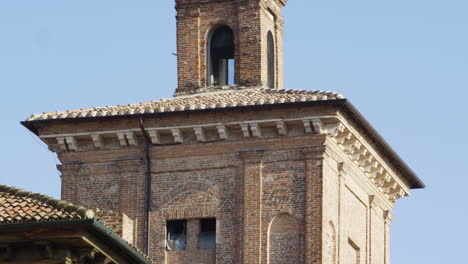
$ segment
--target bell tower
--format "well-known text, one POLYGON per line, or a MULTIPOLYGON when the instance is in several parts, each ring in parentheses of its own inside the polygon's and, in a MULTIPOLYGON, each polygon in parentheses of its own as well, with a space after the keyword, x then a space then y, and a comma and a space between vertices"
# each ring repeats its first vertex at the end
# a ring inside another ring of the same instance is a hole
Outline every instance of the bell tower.
POLYGON ((287 0, 176 0, 177 20, 178 85, 175 95, 181 95, 194 93, 201 88, 211 87, 234 86, 259 87, 278 89, 283 89, 283 30, 283 17, 280 9, 285 6, 287 0))

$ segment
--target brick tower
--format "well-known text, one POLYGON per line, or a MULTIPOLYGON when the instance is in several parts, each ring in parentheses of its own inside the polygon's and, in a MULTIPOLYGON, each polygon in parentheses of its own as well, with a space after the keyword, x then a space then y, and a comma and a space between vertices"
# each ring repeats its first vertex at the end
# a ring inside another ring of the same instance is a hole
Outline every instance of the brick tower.
POLYGON ((178 71, 178 88, 175 94, 190 94, 203 87, 231 85, 266 87, 277 89, 283 86, 282 56, 283 20, 280 9, 286 4, 286 0, 176 0, 177 20, 178 71))
POLYGON ((389 264, 389 231, 394 203, 414 189, 425 186, 346 98, 334 92, 282 89, 282 17, 280 11, 286 0, 176 0, 179 85, 174 98, 144 103, 37 114, 22 123, 45 142, 61 161, 62 199, 91 208, 99 208, 125 214, 134 231, 132 241, 157 263, 178 264, 323 264, 389 264))

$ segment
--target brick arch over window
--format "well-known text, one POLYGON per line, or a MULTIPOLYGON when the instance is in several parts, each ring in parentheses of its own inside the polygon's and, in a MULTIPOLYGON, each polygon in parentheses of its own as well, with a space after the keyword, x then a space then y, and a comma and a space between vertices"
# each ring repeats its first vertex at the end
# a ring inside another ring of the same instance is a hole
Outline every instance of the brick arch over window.
POLYGON ((158 203, 158 207, 160 207, 166 204, 175 199, 179 196, 184 194, 188 192, 201 192, 206 193, 212 196, 214 199, 219 200, 219 192, 217 186, 198 182, 185 182, 187 183, 180 184, 171 190, 160 199, 158 203))
POLYGON ((273 219, 270 224, 268 234, 268 264, 282 264, 299 263, 299 257, 300 253, 299 246, 299 229, 297 221, 292 215, 288 214, 280 214, 273 219))

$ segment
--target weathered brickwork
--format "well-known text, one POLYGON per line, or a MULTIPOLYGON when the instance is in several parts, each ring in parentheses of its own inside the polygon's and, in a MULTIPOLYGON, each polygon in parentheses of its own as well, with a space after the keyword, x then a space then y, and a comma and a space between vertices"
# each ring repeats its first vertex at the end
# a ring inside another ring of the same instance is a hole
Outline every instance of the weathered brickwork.
POLYGON ((57 154, 62 164, 57 167, 62 172, 62 199, 88 207, 117 212, 101 218, 116 232, 146 252, 156 263, 175 264, 352 264, 389 264, 389 233, 394 201, 410 194, 410 189, 425 186, 342 96, 333 92, 289 90, 281 89, 283 80, 282 61, 283 37, 281 9, 287 0, 176 0, 179 84, 175 99, 140 104, 33 115, 25 125, 34 132, 57 154), (229 26, 234 34, 235 86, 207 87, 207 39, 213 29, 221 25, 229 26), (274 53, 274 88, 279 90, 261 88, 271 84, 271 57, 274 53))
POLYGON ((117 213, 110 211, 98 211, 96 214, 98 220, 103 224, 110 229, 115 233, 120 236, 130 244, 134 244, 134 221, 125 214, 117 213))
MULTIPOLYGON (((144 169, 145 165, 143 161, 141 150, 124 154, 120 151, 113 150, 105 153, 107 159, 100 162, 101 158, 97 158, 104 153, 89 153, 88 162, 73 159, 70 169, 67 165, 58 166, 62 173, 62 199, 76 203, 85 205, 91 208, 96 208, 124 213, 129 217, 135 221, 135 227, 133 231, 137 234, 136 238, 133 242, 141 248, 144 248, 143 239, 144 222, 143 219, 145 208, 145 178, 140 176, 145 174, 144 169), (96 162, 89 162, 93 157, 96 162), (133 155, 131 158, 125 155, 133 155)), ((63 164, 68 163, 59 156, 63 164)))
POLYGON ((252 86, 267 87, 267 51, 266 40, 268 31, 272 31, 275 41, 275 50, 277 55, 275 61, 276 69, 275 88, 282 88, 283 78, 282 40, 283 36, 282 28, 283 20, 280 9, 285 4, 280 1, 252 0, 233 0, 229 1, 207 0, 176 0, 177 22, 178 68, 178 94, 190 93, 200 88, 207 86, 207 41, 210 31, 221 25, 227 25, 234 31, 235 83, 241 86, 252 86))
MULTIPOLYGON (((325 134, 316 121, 303 121, 309 116, 324 116, 323 122, 334 122, 343 115, 332 105, 288 106, 206 112, 178 113, 157 117, 145 116, 143 122, 145 129, 153 127, 180 127, 180 134, 172 134, 173 129, 161 130, 158 137, 168 140, 160 144, 150 144, 149 151, 151 166, 151 202, 149 242, 149 255, 158 263, 197 263, 203 259, 204 263, 282 263, 293 256, 295 263, 336 263, 355 258, 388 264, 389 226, 393 204, 385 190, 388 183, 379 188, 338 142, 339 135, 325 134), (189 230, 186 250, 170 251, 166 248, 167 231, 166 223, 171 220, 187 220, 189 230), (202 250, 197 248, 197 227, 193 221, 208 218, 216 218, 216 249, 202 250), (275 220, 284 215, 294 223, 294 231, 283 232, 275 227, 275 220), (215 128, 205 127, 203 142, 194 128, 212 123, 215 128), (229 124, 221 132, 216 129, 217 124, 229 124), (182 137, 182 144, 172 141, 176 136, 182 137), (287 121, 266 121, 258 124, 259 120, 279 120, 287 121), (220 140, 220 132, 228 136, 220 140)), ((138 117, 130 118, 121 117, 117 119, 80 121, 81 125, 60 121, 37 126, 40 134, 51 149, 56 150, 62 163, 59 167, 62 173, 63 198, 75 203, 125 214, 134 222, 134 244, 146 250, 146 174, 145 141, 138 117), (136 144, 123 146, 113 139, 118 133, 103 134, 103 146, 90 146, 86 131, 121 131, 131 130, 136 144), (60 149, 53 135, 76 133, 77 151, 60 149)), ((358 124, 349 122, 350 130, 358 124)))
POLYGON ((268 230, 268 263, 274 264, 289 263, 304 263, 301 259, 301 255, 299 231, 300 231, 296 218, 289 214, 280 214, 273 219, 268 230))

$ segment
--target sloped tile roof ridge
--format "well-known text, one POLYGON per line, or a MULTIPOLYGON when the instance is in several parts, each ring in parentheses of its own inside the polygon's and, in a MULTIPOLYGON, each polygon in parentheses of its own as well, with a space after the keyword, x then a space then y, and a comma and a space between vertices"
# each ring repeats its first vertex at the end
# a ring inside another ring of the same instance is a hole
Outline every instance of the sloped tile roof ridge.
POLYGON ((256 92, 254 91, 261 92, 283 94, 300 94, 323 95, 327 95, 334 98, 338 99, 342 99, 346 98, 341 94, 336 92, 331 91, 317 90, 295 89, 277 89, 262 87, 258 87, 246 86, 248 87, 240 86, 219 86, 217 87, 206 87, 198 89, 194 92, 183 94, 175 94, 173 98, 161 99, 162 100, 171 100, 181 98, 187 98, 199 96, 207 96, 226 93, 239 92, 245 91, 256 92))
MULTIPOLYGON (((178 99, 195 97, 202 96, 208 96, 222 94, 237 92, 263 89, 262 87, 254 87, 232 86, 219 86, 217 87, 206 87, 193 91, 189 93, 184 93, 174 94, 174 97, 170 98, 160 99, 159 101, 166 101, 178 99)), ((153 103, 158 101, 154 101, 153 101, 149 103, 153 103)))
POLYGON ((0 223, 32 222, 58 220, 90 219, 94 219, 95 215, 94 211, 65 201, 56 199, 42 194, 27 191, 5 185, 0 185, 0 223))
POLYGON ((114 116, 128 116, 142 114, 164 113, 182 111, 189 111, 207 109, 219 109, 231 107, 253 106, 279 104, 300 102, 331 101, 346 99, 343 95, 335 92, 318 90, 273 89, 260 87, 254 87, 224 86, 222 87, 213 87, 200 89, 194 93, 176 96, 176 97, 154 101, 123 105, 100 107, 87 108, 78 110, 74 110, 51 112, 47 112, 32 115, 27 121, 53 120, 81 118, 107 117, 114 116))

